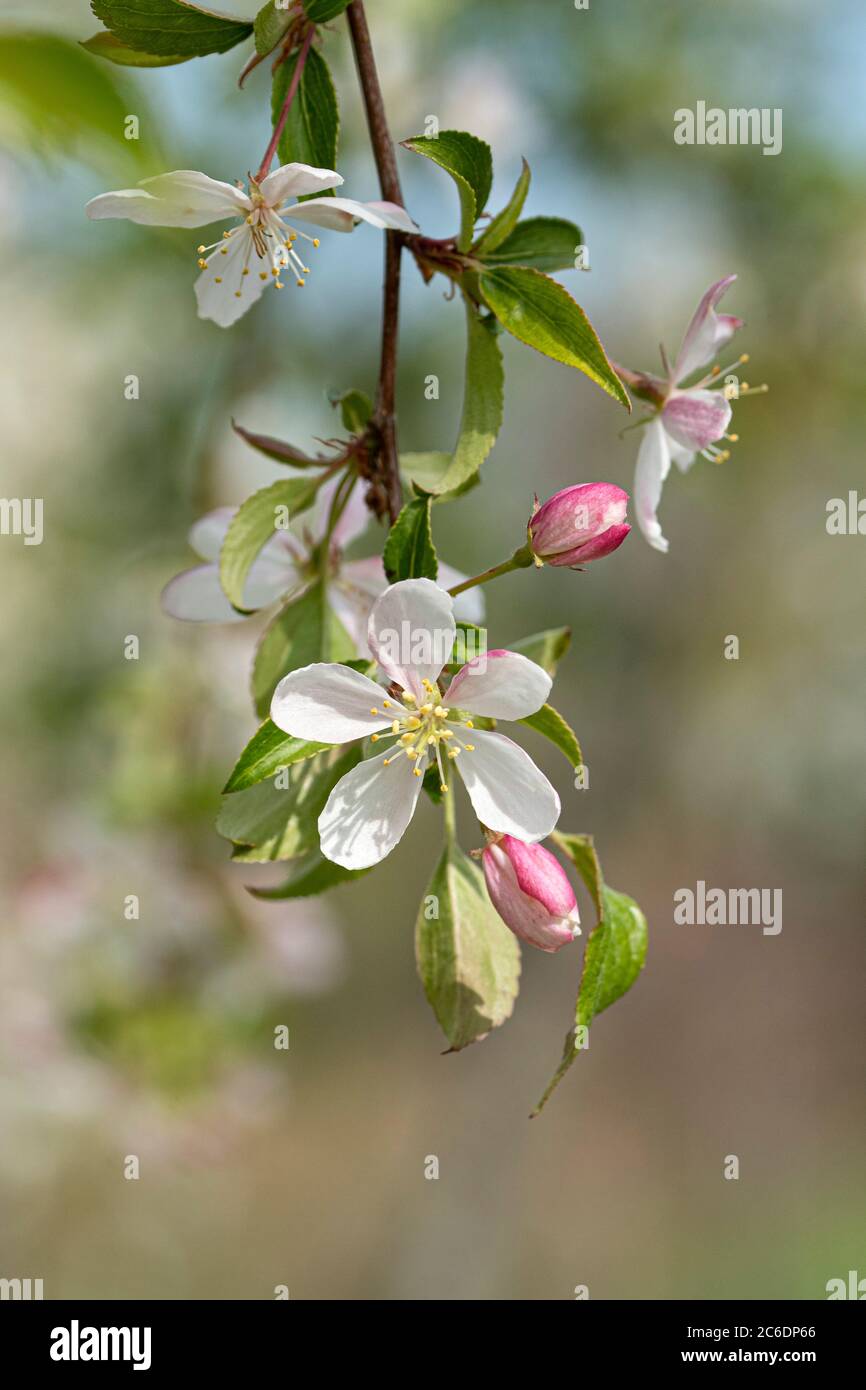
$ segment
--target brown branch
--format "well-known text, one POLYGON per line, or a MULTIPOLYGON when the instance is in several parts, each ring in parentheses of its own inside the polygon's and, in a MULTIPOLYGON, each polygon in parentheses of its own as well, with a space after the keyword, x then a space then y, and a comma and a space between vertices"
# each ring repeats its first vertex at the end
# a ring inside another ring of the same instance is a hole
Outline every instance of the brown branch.
MULTIPOLYGON (((379 442, 379 461, 389 517, 393 524, 402 506, 402 494, 396 424, 396 366, 401 260, 403 233, 388 231, 386 236, 380 368, 373 423, 379 442)), ((363 0, 352 0, 346 11, 369 131, 383 199, 402 205, 402 196, 393 143, 389 129, 363 4, 363 0)))

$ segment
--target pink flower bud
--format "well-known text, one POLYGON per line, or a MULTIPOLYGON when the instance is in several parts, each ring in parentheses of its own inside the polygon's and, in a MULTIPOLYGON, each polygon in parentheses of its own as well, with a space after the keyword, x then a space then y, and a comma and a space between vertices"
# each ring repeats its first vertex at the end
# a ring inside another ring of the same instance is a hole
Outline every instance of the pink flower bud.
POLYGON ((632 528, 625 522, 628 494, 615 485, 604 483, 591 483, 571 486, 558 492, 536 510, 528 525, 528 538, 533 554, 545 563, 561 566, 576 566, 602 557, 617 549, 632 528))
POLYGON ((520 938, 543 951, 551 953, 568 944, 580 931, 578 910, 575 895, 564 870, 551 852, 538 843, 526 843, 504 834, 483 851, 482 864, 491 901, 505 924, 520 938))

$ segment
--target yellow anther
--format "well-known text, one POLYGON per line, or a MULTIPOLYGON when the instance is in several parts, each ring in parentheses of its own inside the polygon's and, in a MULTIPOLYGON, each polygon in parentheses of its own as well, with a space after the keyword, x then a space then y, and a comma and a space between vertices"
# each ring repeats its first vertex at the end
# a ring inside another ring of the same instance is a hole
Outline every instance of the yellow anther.
POLYGON ((445 794, 448 790, 448 786, 444 783, 440 783, 440 791, 445 794))
POLYGON ((224 247, 220 249, 220 254, 224 256, 228 254, 228 249, 224 247))
POLYGON ((215 284, 219 284, 223 283, 222 279, 223 278, 218 276, 216 277, 215 278, 215 284))
POLYGON ((428 745, 435 745, 437 741, 437 737, 435 733, 430 733, 426 740, 428 745))
POLYGON ((259 272, 259 278, 263 281, 268 281, 269 277, 267 272, 259 272))
POLYGON ((459 748, 448 749, 448 757, 451 759, 456 759, 461 751, 459 748))
POLYGON ((315 239, 314 237, 312 243, 315 248, 318 248, 320 244, 320 239, 316 237, 315 239))
POLYGON ((285 285, 280 281, 276 281, 275 284, 276 289, 281 290, 285 288, 285 285))
POLYGON ((391 732, 396 735, 400 732, 401 725, 399 720, 395 719, 392 723, 391 728, 391 732))
POLYGON ((395 759, 391 758, 387 758, 383 760, 383 766, 388 766, 395 759))
POLYGON ((721 368, 719 364, 714 364, 710 373, 714 376, 720 374, 721 368))
POLYGON ((228 239, 231 237, 232 233, 229 229, 228 231, 224 231, 222 235, 224 239, 228 239))
POLYGON ((207 249, 205 245, 203 244, 197 247, 197 251, 198 255, 204 254, 207 249))
POLYGON ((739 442, 739 435, 734 433, 730 433, 725 436, 729 441, 734 442, 739 442))
POLYGON ((474 745, 466 744, 465 747, 466 751, 475 751, 475 747, 474 745))
POLYGON ((742 353, 739 359, 739 363, 743 364, 747 363, 750 359, 750 355, 747 353, 742 353))
POLYGON ((421 768, 415 767, 413 771, 414 776, 419 777, 423 776, 423 772, 421 768))
POLYGON ((379 714, 378 708, 374 707, 373 706, 370 710, 370 714, 375 716, 379 714))
POLYGON ((416 730, 421 727, 421 721, 417 716, 413 715, 408 717, 407 722, 407 729, 416 730))
POLYGON ((302 279, 298 279, 295 284, 299 287, 304 287, 305 283, 306 282, 302 279))
POLYGON ((411 760, 416 760, 419 756, 419 752, 417 748, 412 747, 407 749, 406 756, 411 760))
POLYGON ((199 258, 198 265, 200 269, 207 269, 207 262, 204 258, 199 258))
POLYGON ((475 727, 473 721, 470 719, 465 721, 465 727, 469 728, 471 729, 475 727))
POLYGON ((235 291, 235 297, 239 298, 243 297, 241 291, 235 291))
POLYGON ((422 678, 422 684, 428 691, 432 691, 434 687, 431 682, 428 678, 422 678))
POLYGON ((383 708, 392 708, 392 701, 385 699, 387 700, 383 700, 383 708))
POLYGON ((428 702, 421 706, 421 714, 429 716, 433 711, 433 707, 432 703, 428 702))
POLYGON ((243 277, 244 276, 248 276, 250 273, 249 268, 245 267, 242 272, 243 277))
POLYGON ((440 731, 440 738, 444 740, 450 739, 454 737, 453 731, 449 729, 444 729, 440 731))
POLYGON ((408 691, 404 691, 402 697, 404 704, 413 705, 416 703, 416 699, 415 695, 408 691))
POLYGON ((379 733, 372 733, 371 736, 371 742, 379 741, 380 737, 379 733))
POLYGON ((449 710, 438 704, 433 711, 435 717, 442 719, 448 718, 449 710))

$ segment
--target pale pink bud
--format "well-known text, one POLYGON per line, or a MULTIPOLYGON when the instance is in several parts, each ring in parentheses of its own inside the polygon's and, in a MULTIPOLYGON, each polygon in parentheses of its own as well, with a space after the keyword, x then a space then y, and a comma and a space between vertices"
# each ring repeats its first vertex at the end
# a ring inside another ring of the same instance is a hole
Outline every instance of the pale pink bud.
POLYGON ((628 494, 613 484, 599 483, 573 485, 558 492, 539 507, 531 518, 528 527, 529 544, 534 555, 545 563, 561 566, 576 566, 602 557, 617 549, 632 528, 625 522, 628 494))
POLYGON ((574 892, 564 870, 551 852, 538 843, 526 843, 504 834, 483 851, 482 864, 491 901, 505 924, 520 938, 543 951, 552 953, 571 942, 580 931, 578 910, 574 892))

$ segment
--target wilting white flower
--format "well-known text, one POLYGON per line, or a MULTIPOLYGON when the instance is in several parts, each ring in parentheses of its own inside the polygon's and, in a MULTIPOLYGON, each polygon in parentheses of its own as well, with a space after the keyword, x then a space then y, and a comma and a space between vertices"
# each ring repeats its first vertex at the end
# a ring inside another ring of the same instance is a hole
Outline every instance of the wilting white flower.
POLYGON ((300 204, 296 198, 341 186, 343 178, 333 171, 291 162, 273 171, 259 182, 250 177, 249 190, 216 180, 198 171, 179 170, 142 181, 137 187, 98 195, 84 209, 90 219, 124 218, 143 225, 194 228, 231 218, 239 219, 239 225, 224 232, 217 243, 197 247, 201 274, 195 287, 200 316, 227 328, 240 318, 271 282, 283 289, 282 273, 289 272, 301 287, 309 270, 294 246, 299 237, 318 247, 318 239, 296 229, 293 224, 304 221, 327 229, 350 233, 360 219, 378 228, 414 232, 419 229, 402 207, 390 202, 363 203, 340 197, 311 198, 300 204))
MULTIPOLYGON (((716 306, 737 275, 730 275, 713 284, 703 296, 687 330, 673 368, 662 353, 666 374, 664 378, 615 366, 618 373, 637 395, 653 404, 657 412, 646 425, 638 455, 634 493, 635 508, 639 527, 650 545, 664 553, 669 549, 656 514, 672 459, 684 473, 698 454, 717 463, 729 458, 729 451, 716 446, 721 438, 737 439, 727 433, 732 414, 731 397, 737 398, 750 392, 745 382, 731 390, 724 383, 725 369, 717 367, 688 387, 681 384, 698 370, 705 367, 743 324, 742 318, 716 313, 716 306)), ((749 360, 744 353, 733 366, 749 360)))
POLYGON ((441 787, 448 789, 446 767, 453 764, 461 774, 477 817, 488 829, 534 843, 550 834, 560 814, 559 796, 525 751, 501 733, 475 728, 471 716, 515 721, 534 713, 545 703, 552 680, 542 668, 518 653, 498 649, 471 660, 456 673, 444 695, 436 683, 451 654, 456 629, 451 596, 429 579, 413 579, 394 583, 374 602, 368 625, 368 644, 383 673, 400 693, 391 695, 364 675, 337 663, 316 663, 288 674, 277 686, 271 705, 271 720, 292 736, 332 744, 394 737, 389 749, 360 763, 336 784, 318 820, 322 853, 334 862, 354 870, 378 864, 397 845, 413 816, 427 764, 437 765, 441 787))
MULTIPOLYGON (((221 506, 195 522, 189 533, 189 544, 206 563, 177 574, 164 588, 161 599, 163 609, 170 617, 191 622, 236 622, 281 600, 297 597, 319 576, 319 563, 315 554, 336 485, 335 481, 320 488, 311 533, 300 535, 277 529, 251 566, 245 585, 243 604, 248 613, 237 612, 224 593, 219 578, 219 554, 237 508, 221 506)), ((326 601, 362 656, 368 656, 367 625, 373 602, 389 585, 380 556, 347 561, 343 558, 346 547, 364 532, 371 517, 359 488, 354 489, 330 536, 326 601)), ((484 621, 484 597, 479 590, 469 590, 455 601, 456 616, 476 624, 484 621)), ((438 581, 443 588, 454 587, 466 577, 440 561, 438 581)))

